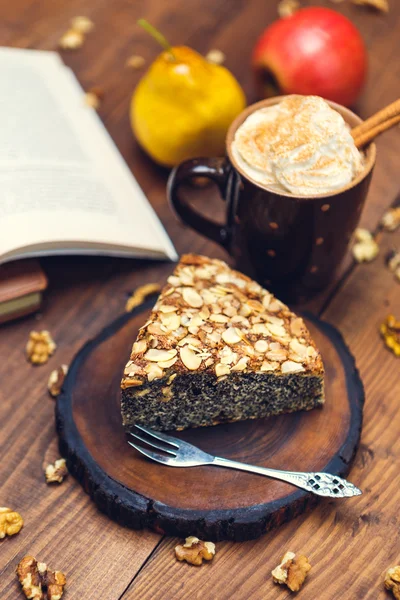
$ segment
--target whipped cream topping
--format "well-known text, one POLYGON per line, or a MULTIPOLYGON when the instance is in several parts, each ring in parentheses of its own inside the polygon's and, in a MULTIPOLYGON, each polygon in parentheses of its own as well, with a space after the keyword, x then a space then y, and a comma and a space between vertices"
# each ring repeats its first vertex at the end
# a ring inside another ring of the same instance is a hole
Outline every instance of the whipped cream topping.
POLYGON ((279 104, 263 108, 251 114, 236 131, 231 150, 239 166, 249 178, 256 182, 273 189, 299 195, 316 195, 333 192, 347 186, 363 169, 363 156, 356 147, 348 126, 341 115, 320 97, 292 95, 285 98, 279 104))

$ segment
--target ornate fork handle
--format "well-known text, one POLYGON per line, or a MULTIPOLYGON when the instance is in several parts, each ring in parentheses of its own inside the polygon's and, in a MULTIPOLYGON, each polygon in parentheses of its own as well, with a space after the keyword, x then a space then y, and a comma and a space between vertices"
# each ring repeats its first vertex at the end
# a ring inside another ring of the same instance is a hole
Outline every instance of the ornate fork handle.
POLYGON ((255 466, 244 463, 234 461, 219 457, 215 457, 212 463, 213 465, 231 468, 250 472, 281 480, 313 493, 319 496, 340 498, 356 496, 362 494, 361 490, 343 478, 322 472, 311 472, 309 473, 284 471, 255 466))

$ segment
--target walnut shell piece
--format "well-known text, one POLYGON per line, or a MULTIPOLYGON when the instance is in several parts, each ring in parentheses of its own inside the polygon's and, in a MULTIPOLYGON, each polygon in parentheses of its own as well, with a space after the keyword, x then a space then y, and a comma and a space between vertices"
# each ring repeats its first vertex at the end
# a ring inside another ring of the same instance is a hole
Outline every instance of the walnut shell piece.
POLYGON ((400 600, 400 566, 398 565, 388 569, 385 575, 384 585, 387 590, 391 591, 396 600, 400 600))
POLYGON ((31 331, 29 335, 29 339, 26 346, 26 354, 29 361, 33 364, 37 364, 37 365, 46 363, 51 355, 53 355, 57 347, 49 331, 44 330, 40 332, 31 331))
POLYGON ((20 531, 23 526, 23 520, 21 515, 17 512, 13 511, 9 508, 5 507, 0 507, 0 539, 3 539, 7 536, 11 536, 16 534, 20 531))
POLYGON ((64 383, 66 375, 68 371, 68 366, 64 364, 59 367, 59 368, 52 371, 49 377, 48 381, 48 385, 47 385, 49 393, 55 399, 61 392, 62 387, 64 383))
POLYGON ((215 554, 215 544, 211 542, 204 542, 193 536, 191 536, 185 539, 185 544, 176 546, 175 549, 175 555, 178 561, 185 561, 190 564, 198 566, 202 564, 203 560, 210 561, 212 560, 215 554))
POLYGON ((68 470, 66 464, 66 460, 63 458, 56 460, 54 464, 50 464, 46 466, 45 473, 46 483, 61 483, 68 474, 68 470))
POLYGON ((280 584, 280 585, 285 584, 291 591, 295 592, 299 591, 303 584, 311 567, 307 557, 303 555, 296 555, 295 553, 288 551, 283 557, 280 564, 272 571, 272 577, 274 582, 280 584))
POLYGON ((26 556, 19 563, 16 570, 19 581, 26 598, 33 600, 60 600, 63 594, 66 583, 66 577, 61 571, 50 571, 45 563, 40 563, 32 556, 26 556))

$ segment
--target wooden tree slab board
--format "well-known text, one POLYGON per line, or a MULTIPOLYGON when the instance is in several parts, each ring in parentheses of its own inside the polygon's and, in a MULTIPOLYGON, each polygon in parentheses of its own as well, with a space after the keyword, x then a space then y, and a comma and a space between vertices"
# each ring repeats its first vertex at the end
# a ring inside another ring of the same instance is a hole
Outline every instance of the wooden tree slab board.
MULTIPOLYGON (((70 471, 79 481, 101 511, 120 523, 133 528, 150 527, 158 532, 182 537, 193 535, 213 540, 229 539, 239 541, 258 537, 270 529, 298 515, 323 500, 282 482, 247 473, 209 466, 181 469, 163 466, 145 459, 129 446, 120 419, 120 378, 133 341, 154 301, 149 302, 130 314, 123 315, 82 348, 72 363, 62 394, 58 398, 56 410, 57 427, 62 455, 66 457, 70 471)), ((360 439, 364 391, 354 361, 341 336, 333 326, 309 316, 306 321, 322 354, 326 369, 326 403, 323 408, 276 417, 184 431, 177 435, 211 453, 244 462, 275 468, 302 471, 325 471, 342 476, 347 476, 360 439)), ((336 502, 353 502, 349 499, 336 502)))

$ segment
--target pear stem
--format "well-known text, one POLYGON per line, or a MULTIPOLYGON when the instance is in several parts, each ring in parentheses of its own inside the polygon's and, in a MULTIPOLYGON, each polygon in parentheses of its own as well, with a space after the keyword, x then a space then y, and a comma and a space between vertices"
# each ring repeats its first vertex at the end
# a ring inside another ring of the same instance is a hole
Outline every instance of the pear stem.
POLYGON ((141 27, 155 39, 171 56, 173 60, 177 60, 173 52, 170 44, 163 34, 153 26, 145 19, 138 19, 137 24, 141 27))

